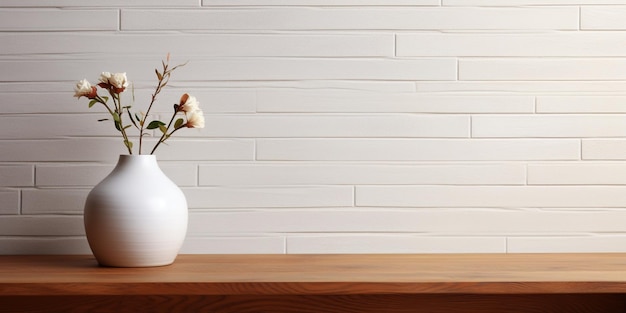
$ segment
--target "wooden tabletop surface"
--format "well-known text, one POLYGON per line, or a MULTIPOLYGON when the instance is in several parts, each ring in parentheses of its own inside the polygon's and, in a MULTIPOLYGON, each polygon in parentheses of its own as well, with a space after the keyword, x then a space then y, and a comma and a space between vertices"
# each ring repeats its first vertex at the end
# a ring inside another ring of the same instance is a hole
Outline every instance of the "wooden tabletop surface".
POLYGON ((0 256, 0 295, 186 295, 291 295, 314 294, 322 295, 371 294, 513 294, 586 293, 626 293, 626 254, 387 254, 370 254, 366 255, 180 255, 172 266, 147 268, 115 268, 99 267, 92 256, 71 255, 57 256, 0 256))

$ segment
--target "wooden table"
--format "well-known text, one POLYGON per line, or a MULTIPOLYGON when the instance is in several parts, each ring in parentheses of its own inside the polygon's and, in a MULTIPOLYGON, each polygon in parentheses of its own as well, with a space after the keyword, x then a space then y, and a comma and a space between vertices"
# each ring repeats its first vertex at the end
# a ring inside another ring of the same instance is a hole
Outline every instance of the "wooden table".
POLYGON ((151 268, 100 268, 92 256, 0 256, 0 312, 238 312, 296 312, 300 313, 341 312, 448 312, 496 312, 500 313, 533 312, 626 312, 626 254, 460 254, 382 255, 181 255, 172 266, 151 268))

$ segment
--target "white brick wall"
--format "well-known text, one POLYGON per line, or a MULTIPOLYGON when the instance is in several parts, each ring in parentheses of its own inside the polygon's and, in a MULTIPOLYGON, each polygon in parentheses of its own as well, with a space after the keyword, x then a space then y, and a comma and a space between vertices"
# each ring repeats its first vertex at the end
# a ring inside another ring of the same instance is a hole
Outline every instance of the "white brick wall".
POLYGON ((155 113, 163 115, 184 91, 196 95, 206 114, 207 128, 183 132, 157 152, 162 168, 186 193, 190 207, 190 226, 183 253, 291 253, 626 252, 626 44, 626 0, 235 0, 135 1, 7 0, 0 2, 0 254, 89 253, 82 223, 82 208, 87 192, 109 172, 124 148, 111 125, 96 122, 104 113, 72 98, 74 81, 84 78, 94 81, 101 71, 125 71, 136 86, 137 107, 145 105, 155 82, 153 70, 170 51, 174 63, 191 62, 176 72, 155 113))

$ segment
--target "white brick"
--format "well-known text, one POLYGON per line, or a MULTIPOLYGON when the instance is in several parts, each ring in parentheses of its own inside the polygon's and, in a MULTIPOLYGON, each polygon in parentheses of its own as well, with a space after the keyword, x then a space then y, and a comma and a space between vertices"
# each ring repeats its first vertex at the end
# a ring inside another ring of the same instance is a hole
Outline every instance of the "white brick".
POLYGON ((626 40, 626 34, 618 32, 550 32, 548 33, 416 33, 401 33, 397 35, 396 55, 402 57, 410 56, 429 57, 438 56, 489 57, 590 57, 621 57, 626 54, 626 47, 619 45, 614 45, 616 41, 621 42, 626 40))
MULTIPOLYGON (((285 81, 225 81, 211 81, 202 80, 195 82, 179 82, 175 85, 182 87, 187 86, 209 88, 216 88, 240 90, 236 88, 243 88, 248 91, 269 89, 276 90, 315 90, 319 91, 332 90, 360 91, 367 92, 415 92, 415 82, 411 81, 381 80, 383 81, 374 80, 370 81, 366 80, 307 80, 285 81)), ((0 91, 2 88, 2 84, 0 84, 0 91)))
POLYGON ((77 100, 73 101, 68 98, 68 93, 29 93, 7 92, 0 92, 0 112, 13 114, 14 113, 45 113, 58 112, 62 113, 71 112, 89 112, 86 104, 81 106, 77 100))
POLYGON ((112 171, 114 165, 103 165, 101 166, 95 165, 37 165, 36 172, 36 181, 38 187, 50 187, 73 186, 79 186, 92 187, 94 186, 103 179, 112 171))
POLYGON ((568 139, 492 139, 471 140, 455 139, 441 140, 413 139, 269 139, 257 139, 257 159, 262 160, 358 160, 362 161, 375 160, 410 161, 437 160, 566 160, 578 160, 580 156, 580 148, 578 140, 568 139))
POLYGON ((530 234, 537 235, 554 235, 572 233, 609 232, 624 232, 623 221, 626 217, 626 212, 620 208, 613 210, 568 209, 548 210, 500 209, 467 209, 440 208, 402 209, 394 208, 344 209, 340 208, 326 209, 316 209, 241 210, 191 212, 189 223, 189 234, 232 233, 240 232, 249 233, 335 233, 390 233, 409 232, 437 236, 506 236, 530 234))
POLYGON ((380 253, 506 253, 506 243, 505 238, 495 237, 448 237, 400 235, 396 234, 388 235, 383 234, 369 235, 331 235, 288 236, 287 240, 287 252, 291 254, 320 254, 337 253, 341 254, 380 253))
POLYGON ((228 85, 239 83, 244 83, 248 85, 255 84, 252 86, 267 88, 285 90, 293 89, 300 90, 318 90, 316 91, 333 90, 358 91, 365 92, 399 92, 416 92, 415 82, 390 80, 382 81, 356 81, 336 80, 320 81, 272 81, 250 82, 227 82, 228 85))
POLYGON ((37 8, 48 7, 77 7, 81 8, 86 7, 136 7, 198 7, 198 0, 179 0, 175 2, 172 2, 168 0, 135 0, 131 2, 123 0, 110 0, 105 3, 93 2, 77 2, 73 0, 3 0, 0 7, 33 7, 37 8))
POLYGON ((626 135, 626 128, 625 117, 620 115, 509 115, 505 116, 501 115, 485 115, 472 117, 472 137, 516 137, 520 138, 529 137, 537 138, 542 137, 548 138, 555 137, 617 137, 626 135))
POLYGON ((271 138, 282 137, 381 137, 455 137, 466 138, 470 136, 470 125, 468 116, 456 115, 403 115, 399 114, 389 115, 282 115, 214 115, 206 116, 206 127, 193 135, 199 136, 218 137, 226 138, 233 137, 260 138, 267 137, 271 138))
POLYGON ((40 216, 31 215, 27 216, 3 216, 0 220, 0 236, 84 236, 83 216, 79 215, 71 216, 72 215, 58 216, 51 215, 45 216, 40 216))
POLYGON ((282 187, 269 187, 225 188, 212 187, 202 188, 183 188, 190 209, 217 208, 272 208, 307 207, 347 207, 353 205, 353 187, 349 186, 325 186, 313 187, 284 186, 282 187))
POLYGON ((485 81, 457 81, 455 82, 418 82, 416 85, 418 92, 464 92, 462 93, 475 92, 510 93, 524 93, 529 92, 542 94, 569 93, 608 92, 606 93, 622 92, 626 92, 626 82, 614 81, 485 81))
POLYGON ((312 30, 383 30, 424 29, 428 30, 477 29, 493 30, 510 29, 578 29, 578 7, 506 8, 491 9, 475 8, 409 8, 378 9, 362 8, 297 8, 251 9, 171 10, 122 10, 121 20, 122 30, 312 30))
POLYGON ((626 29, 626 22, 621 18, 626 12, 626 6, 583 6, 581 9, 581 30, 622 30, 626 29))
POLYGON ((22 236, 18 237, 6 236, 7 237, 0 236, 0 255, 44 255, 48 254, 53 255, 68 254, 72 255, 79 254, 92 254, 87 241, 85 237, 61 237, 39 236, 30 236, 26 237, 22 236))
POLYGON ((582 139, 582 160, 622 160, 626 159, 626 140, 622 139, 582 139))
MULTIPOLYGON (((90 109, 88 105, 89 101, 84 98, 78 99, 72 97, 74 92, 68 91, 74 86, 71 82, 56 86, 56 90, 63 89, 65 92, 13 92, 0 92, 0 113, 87 113, 98 114, 106 111, 102 105, 96 105, 90 109)), ((203 90, 196 88, 166 88, 159 95, 152 112, 165 111, 171 110, 171 104, 179 102, 180 97, 185 93, 191 94, 197 98, 206 113, 255 113, 255 92, 250 90, 203 90)), ((136 112, 147 109, 153 89, 136 89, 135 94, 135 101, 132 110, 136 112)), ((121 97, 125 104, 130 104, 132 98, 130 93, 121 97)), ((89 120, 85 117, 86 122, 90 123, 90 127, 95 127, 95 120, 89 120)), ((91 82, 95 84, 98 80, 92 78, 91 82)), ((72 122, 82 122, 82 118, 72 122)), ((28 87, 36 88, 34 84, 28 87)), ((51 121, 56 120, 52 116, 51 121)))
MULTIPOLYGON (((253 140, 233 139, 234 140, 226 139, 206 140, 208 139, 196 140, 170 139, 165 145, 161 145, 155 153, 159 160, 168 161, 195 161, 218 160, 240 160, 238 161, 251 160, 254 158, 254 146, 255 144, 253 140)), ((194 128, 188 131, 194 131, 194 128)))
POLYGON ((528 184, 543 185, 612 185, 617 184, 622 185, 626 184, 626 164, 621 163, 587 162, 582 163, 576 162, 572 163, 528 164, 528 184))
POLYGON ((19 208, 20 194, 18 190, 0 190, 0 220, 3 218, 1 215, 6 214, 18 214, 20 210, 19 208))
POLYGON ((461 59, 459 62, 459 80, 466 80, 566 80, 615 80, 626 79, 626 60, 622 59, 609 59, 597 58, 593 59, 583 58, 575 59, 577 58, 558 59, 548 58, 504 58, 500 59, 461 59))
POLYGON ((248 56, 290 57, 294 56, 307 57, 376 57, 393 56, 394 38, 393 34, 300 34, 296 35, 284 34, 176 34, 168 34, 158 33, 154 34, 92 33, 16 33, 0 34, 0 42, 11 42, 11 44, 0 46, 0 54, 14 55, 25 54, 71 54, 104 53, 111 54, 119 52, 119 47, 123 46, 128 53, 158 60, 165 57, 162 47, 163 43, 167 43, 169 52, 177 59, 187 59, 194 60, 200 57, 219 56, 227 57, 248 56))
POLYGON ((66 30, 70 31, 85 30, 118 30, 118 11, 109 9, 105 10, 70 10, 48 9, 0 9, 0 31, 59 31, 66 30))
POLYGON ((511 237, 507 239, 507 249, 509 253, 621 253, 626 252, 626 235, 616 234, 615 235, 561 236, 529 236, 511 237))
POLYGON ((626 113, 626 96, 585 96, 579 95, 577 96, 541 96, 537 98, 537 112, 540 113, 626 113))
POLYGON ((327 6, 371 6, 369 5, 376 6, 382 5, 387 6, 398 5, 402 6, 409 5, 414 6, 425 5, 440 5, 439 0, 290 0, 288 3, 283 0, 213 0, 202 0, 202 6, 251 6, 282 6, 286 5, 293 6, 297 5, 310 6, 314 5, 327 6))
MULTIPOLYGON (((215 59, 203 61, 199 60, 189 64, 178 73, 176 81, 213 80, 284 80, 317 79, 345 80, 354 79, 400 80, 456 80, 456 60, 450 59, 310 59, 257 59, 253 58, 215 59)), ((121 59, 108 58, 104 60, 70 61, 63 60, 34 62, 30 61, 0 61, 0 82, 15 81, 55 81, 64 80, 77 81, 87 76, 96 76, 105 69, 111 72, 127 72, 128 80, 153 80, 154 73, 153 68, 157 65, 155 61, 128 57, 121 59)))
POLYGON ((119 154, 124 154, 123 143, 119 140, 74 139, 70 140, 62 139, 56 140, 4 140, 0 141, 0 161, 10 162, 19 161, 25 162, 48 161, 97 161, 116 160, 119 154), (71 153, 66 152, 71 151, 71 153))
POLYGON ((276 254, 285 254, 285 241, 284 237, 271 237, 259 235, 252 237, 233 237, 211 236, 207 237, 187 236, 181 249, 180 253, 187 254, 276 254))
POLYGON ((526 180, 526 167, 522 164, 431 164, 409 165, 387 164, 316 164, 307 163, 303 164, 221 164, 199 165, 200 185, 210 186, 237 185, 325 185, 329 184, 338 185, 367 184, 458 184, 462 185, 497 184, 524 184, 526 180))
MULTIPOLYGON (((35 114, 12 116, 0 116, 0 139, 30 139, 61 138, 69 136, 115 136, 120 133, 115 129, 111 116, 103 113, 101 114, 77 115, 43 115, 35 114), (109 121, 98 122, 98 120, 108 118, 109 121), (34 125, 37 127, 23 127, 26 125, 34 125)), ((127 118, 125 122, 130 124, 127 118)))
MULTIPOLYGON (((119 155, 128 153, 120 139, 102 138, 80 138, 49 140, 0 140, 0 161, 5 162, 19 161, 24 162, 55 162, 69 162, 92 161, 113 162, 117 160, 119 155)), ((161 145, 156 153, 159 160, 166 161, 179 160, 183 161, 196 160, 252 160, 254 156, 254 142, 250 140, 231 140, 227 139, 217 140, 194 140, 170 139, 166 145, 161 145)), ((152 149, 152 143, 147 146, 152 149)))
POLYGON ((528 96, 516 96, 436 95, 424 95, 416 93, 378 93, 333 91, 258 91, 258 112, 357 112, 380 113, 405 112, 422 113, 532 113, 534 109, 534 97, 528 96))
POLYGON ((489 6, 514 6, 537 5, 597 5, 626 4, 626 0, 509 0, 505 1, 497 0, 442 0, 442 4, 445 6, 482 6, 480 5, 489 6))
POLYGON ((30 165, 13 165, 1 166, 0 164, 0 187, 10 187, 33 186, 34 184, 34 167, 30 165))
MULTIPOLYGON (((67 93, 70 92, 71 93, 70 97, 71 99, 74 93, 73 90, 67 90, 68 83, 67 81, 59 82, 55 82, 47 81, 45 82, 16 82, 0 83, 0 92, 5 93, 34 93, 45 92, 61 94, 65 95, 64 101, 67 101, 67 93)), ((72 87, 74 86, 74 83, 70 83, 72 87)), ((72 99, 76 100, 75 98, 72 99)))
POLYGON ((22 191, 22 214, 82 214, 87 195, 90 189, 27 189, 22 191))
POLYGON ((356 186, 356 205, 370 207, 388 206, 393 207, 468 207, 513 208, 527 207, 544 208, 623 208, 626 200, 626 188, 614 186, 479 186, 356 186))
MULTIPOLYGON (((93 187, 108 175, 113 170, 114 164, 109 165, 37 165, 36 178, 37 186, 43 187, 81 186, 93 187)), ((197 186, 197 176, 196 165, 190 164, 164 164, 160 162, 159 166, 166 175, 179 186, 197 186)))

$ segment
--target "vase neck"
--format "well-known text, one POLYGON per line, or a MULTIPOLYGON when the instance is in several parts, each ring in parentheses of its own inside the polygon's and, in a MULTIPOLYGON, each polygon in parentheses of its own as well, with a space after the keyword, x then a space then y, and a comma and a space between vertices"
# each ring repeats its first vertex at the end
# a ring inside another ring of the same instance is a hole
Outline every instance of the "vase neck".
POLYGON ((117 163, 116 168, 130 167, 139 168, 149 168, 158 167, 157 159, 155 155, 120 155, 117 163))

